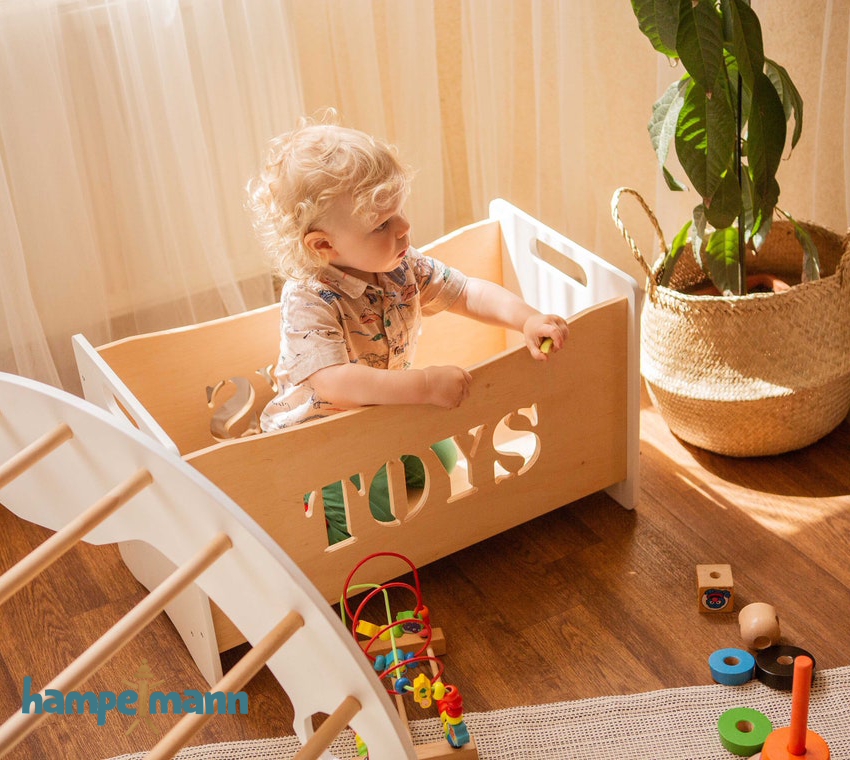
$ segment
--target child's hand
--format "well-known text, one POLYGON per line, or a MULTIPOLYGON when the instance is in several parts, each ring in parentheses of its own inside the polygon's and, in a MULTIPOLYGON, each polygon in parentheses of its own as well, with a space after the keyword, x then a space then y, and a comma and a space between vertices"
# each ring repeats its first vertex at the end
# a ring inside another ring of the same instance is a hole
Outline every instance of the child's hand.
POLYGON ((544 361, 548 360, 550 354, 554 353, 561 349, 569 334, 569 330, 566 322, 563 318, 556 315, 547 315, 536 313, 527 318, 523 327, 523 334, 531 356, 536 360, 544 361), (540 345, 546 338, 550 338, 552 342, 549 350, 546 354, 540 350, 540 345))
POLYGON ((457 366, 431 366, 424 369, 426 398, 425 402, 447 409, 456 408, 469 394, 469 388, 472 378, 469 372, 457 366))

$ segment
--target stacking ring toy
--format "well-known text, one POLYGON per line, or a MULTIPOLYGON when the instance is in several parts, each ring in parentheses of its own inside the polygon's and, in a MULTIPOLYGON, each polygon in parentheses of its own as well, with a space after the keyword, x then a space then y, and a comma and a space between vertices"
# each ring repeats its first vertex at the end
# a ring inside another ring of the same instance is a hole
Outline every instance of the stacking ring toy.
POLYGON ((738 707, 726 711, 719 717, 717 726, 721 744, 730 752, 737 755, 749 757, 760 751, 766 739, 772 731, 772 724, 765 715, 758 711, 750 708, 738 707))
POLYGON ((755 666, 755 661, 752 655, 742 649, 726 648, 714 651, 708 658, 708 663, 713 680, 718 683, 728 685, 737 685, 745 683, 752 679, 755 666))
POLYGON ((756 660, 755 675, 761 682, 770 687, 779 690, 791 690, 793 682, 794 658, 801 656, 808 656, 812 661, 812 680, 815 673, 815 661, 813 656, 802 648, 786 645, 776 645, 762 650, 756 654, 756 660))

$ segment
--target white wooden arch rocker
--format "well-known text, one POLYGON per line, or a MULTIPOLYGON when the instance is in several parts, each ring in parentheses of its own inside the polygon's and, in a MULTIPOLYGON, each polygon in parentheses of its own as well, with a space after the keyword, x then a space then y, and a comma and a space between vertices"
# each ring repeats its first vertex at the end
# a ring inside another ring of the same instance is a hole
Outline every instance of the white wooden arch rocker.
MULTIPOLYGON (((295 732, 304 744, 297 758, 330 757, 325 748, 348 724, 365 740, 372 758, 416 758, 412 742, 368 662, 319 593, 287 555, 237 505, 199 473, 149 437, 85 401, 64 392, 17 376, 0 373, 0 503, 22 518, 58 532, 0 576, 0 604, 81 540, 97 544, 141 540, 156 548, 177 569, 41 690, 73 691, 161 612, 167 603, 193 583, 235 623, 253 647, 216 685, 214 691, 237 692, 266 663, 291 699, 295 712, 295 732), (330 715, 313 734, 311 717, 319 711, 330 715)), ((146 756, 151 760, 171 757, 211 715, 186 714, 146 756)), ((20 711, 0 726, 0 757, 21 741, 48 713, 20 711)))
MULTIPOLYGON (((132 422, 216 483, 277 541, 330 602, 337 598, 344 575, 362 556, 389 549, 408 556, 418 567, 604 488, 623 507, 634 507, 638 485, 639 403, 637 285, 631 277, 507 203, 498 199, 490 204, 490 218, 456 231, 421 250, 468 274, 501 283, 542 311, 567 316, 571 332, 566 348, 546 364, 533 361, 517 335, 446 312, 424 319, 414 366, 451 363, 470 368, 473 379, 470 396, 459 408, 450 411, 424 406, 377 406, 341 414, 274 433, 251 435, 260 411, 273 394, 268 375, 279 345, 279 307, 275 305, 202 324, 133 337, 95 349, 81 336, 75 336, 75 351, 86 398, 132 422), (340 480, 345 485, 350 539, 328 547, 319 488, 340 480), (351 487, 346 478, 358 472, 365 483, 386 463, 395 521, 382 524, 371 518, 365 493, 351 487), (428 479, 422 494, 406 491, 397 457, 413 453, 424 462, 428 479), (441 468, 429 445, 452 437, 463 460, 450 476, 441 468), (303 496, 317 494, 305 514, 303 496)), ((220 676, 219 654, 243 640, 224 614, 195 588, 166 609, 205 676, 212 682, 220 676)), ((149 588, 169 567, 145 547, 121 545, 122 556, 133 573, 149 588)), ((376 582, 386 581, 399 571, 396 564, 371 567, 376 582)))

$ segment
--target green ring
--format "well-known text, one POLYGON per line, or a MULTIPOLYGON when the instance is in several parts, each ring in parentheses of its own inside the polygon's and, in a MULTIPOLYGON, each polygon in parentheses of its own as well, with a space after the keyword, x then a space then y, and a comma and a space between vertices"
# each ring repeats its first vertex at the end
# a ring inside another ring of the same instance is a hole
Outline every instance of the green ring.
POLYGON ((766 739, 773 729, 772 724, 764 714, 751 708, 737 707, 726 711, 719 717, 717 726, 721 744, 730 752, 737 755, 749 757, 760 751, 766 739), (741 731, 736 727, 742 721, 752 725, 752 731, 741 731))

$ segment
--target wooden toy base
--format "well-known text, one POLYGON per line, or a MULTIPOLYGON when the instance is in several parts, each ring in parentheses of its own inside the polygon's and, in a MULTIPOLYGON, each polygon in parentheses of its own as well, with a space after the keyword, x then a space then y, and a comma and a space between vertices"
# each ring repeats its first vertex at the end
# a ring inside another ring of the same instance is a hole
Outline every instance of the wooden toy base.
POLYGON ((824 739, 814 732, 807 730, 805 742, 806 746, 803 754, 792 754, 788 749, 790 734, 790 727, 783 727, 773 731, 767 738, 761 752, 761 760, 829 760, 830 755, 828 747, 824 739))

